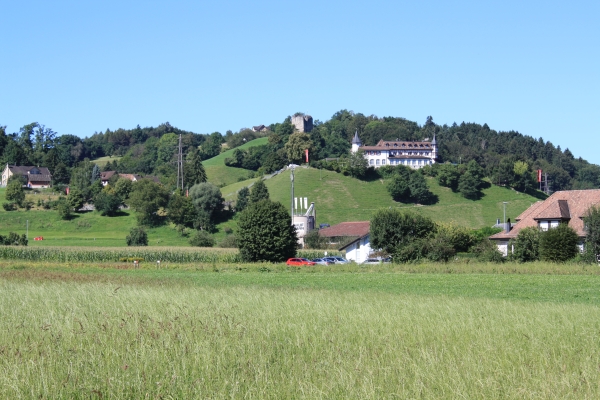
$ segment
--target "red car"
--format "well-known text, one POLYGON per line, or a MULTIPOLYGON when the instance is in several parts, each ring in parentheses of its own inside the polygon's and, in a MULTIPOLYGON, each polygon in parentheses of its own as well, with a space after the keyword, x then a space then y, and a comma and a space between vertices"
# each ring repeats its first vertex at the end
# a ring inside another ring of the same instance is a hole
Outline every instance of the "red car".
POLYGON ((287 260, 286 264, 290 266, 311 266, 316 265, 316 263, 305 258, 291 258, 287 260))

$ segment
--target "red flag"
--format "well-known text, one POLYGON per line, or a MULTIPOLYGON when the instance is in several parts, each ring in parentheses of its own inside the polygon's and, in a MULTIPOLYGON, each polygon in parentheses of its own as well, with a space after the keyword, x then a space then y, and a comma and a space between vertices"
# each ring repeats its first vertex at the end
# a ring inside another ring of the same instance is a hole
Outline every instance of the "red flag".
POLYGON ((538 182, 542 182, 542 171, 543 170, 539 169, 537 171, 538 182))
POLYGON ((307 149, 305 149, 305 153, 306 163, 310 162, 309 161, 309 150, 307 149))
POLYGON ((69 195, 69 191, 70 191, 69 187, 66 187, 66 195, 69 195))
POLYGON ((189 197, 189 189, 186 189, 186 197, 189 197))

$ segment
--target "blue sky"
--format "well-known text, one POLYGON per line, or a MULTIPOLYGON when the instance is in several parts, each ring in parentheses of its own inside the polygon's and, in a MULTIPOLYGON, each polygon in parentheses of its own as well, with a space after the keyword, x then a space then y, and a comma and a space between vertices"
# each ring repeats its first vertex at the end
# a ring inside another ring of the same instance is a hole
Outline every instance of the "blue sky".
POLYGON ((598 112, 600 108, 600 2, 584 1, 362 1, 125 1, 0 1, 2 20, 0 79, 0 125, 6 125, 9 133, 35 120, 61 134, 88 136, 99 130, 158 125, 167 121, 181 129, 207 133, 283 121, 285 117, 301 110, 323 121, 342 108, 369 115, 403 117, 423 124, 429 114, 437 124, 468 122, 486 123, 495 130, 515 130, 536 138, 541 137, 592 162, 600 165, 598 112))

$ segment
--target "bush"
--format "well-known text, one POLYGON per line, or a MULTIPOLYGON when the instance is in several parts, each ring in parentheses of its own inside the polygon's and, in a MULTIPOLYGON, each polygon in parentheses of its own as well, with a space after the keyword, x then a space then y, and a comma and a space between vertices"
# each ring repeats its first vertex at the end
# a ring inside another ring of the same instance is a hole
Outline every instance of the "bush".
POLYGON ((218 247, 225 248, 237 248, 238 246, 237 242, 237 238, 235 235, 231 234, 225 237, 218 245, 218 247))
POLYGON ((539 260, 539 247, 540 233, 537 227, 529 227, 521 230, 513 243, 509 243, 509 247, 514 244, 514 252, 512 258, 520 262, 536 261, 539 260))
POLYGON ((20 235, 16 234, 18 233, 10 232, 8 236, 6 236, 0 235, 0 245, 13 246, 26 246, 28 245, 28 241, 25 234, 20 235))
POLYGON ((71 218, 72 214, 72 207, 70 203, 70 202, 63 198, 62 198, 56 202, 56 210, 57 210, 60 217, 64 220, 68 220, 71 218))
POLYGON ((577 245, 579 240, 577 233, 565 223, 561 223, 557 227, 548 229, 549 231, 541 232, 539 242, 539 254, 542 261, 563 262, 574 258, 578 253, 578 249, 577 245))
POLYGON ((94 204, 96 211, 100 212, 101 216, 114 216, 118 212, 121 205, 122 201, 120 197, 114 194, 109 193, 103 190, 94 197, 94 204))
POLYGON ((304 243, 306 248, 313 249, 328 249, 328 239, 319 235, 319 229, 314 229, 308 233, 304 238, 304 243))
POLYGON ((17 205, 13 202, 4 202, 2 205, 3 209, 6 211, 13 211, 17 209, 17 205))
POLYGON ((215 244, 215 240, 208 232, 204 231, 198 231, 189 241, 190 245, 197 247, 213 247, 215 244))
POLYGON ((7 185, 5 193, 5 198, 10 202, 17 203, 15 204, 21 205, 25 198, 25 194, 24 190, 22 186, 23 185, 21 179, 15 179, 11 179, 7 185))
POLYGON ((148 246, 148 239, 146 231, 142 228, 139 227, 135 227, 130 230, 130 234, 126 238, 127 246, 148 246))
POLYGON ((473 252, 476 254, 479 261, 488 262, 501 263, 505 261, 505 258, 502 254, 498 249, 496 243, 488 239, 484 239, 478 244, 473 248, 473 252))

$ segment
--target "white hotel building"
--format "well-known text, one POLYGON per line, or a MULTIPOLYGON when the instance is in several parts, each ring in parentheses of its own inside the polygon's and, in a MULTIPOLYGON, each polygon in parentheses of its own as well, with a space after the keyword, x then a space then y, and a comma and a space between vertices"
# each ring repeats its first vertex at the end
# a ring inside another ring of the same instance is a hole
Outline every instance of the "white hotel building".
POLYGON ((387 141, 381 140, 374 146, 363 146, 356 132, 352 141, 352 152, 356 153, 359 149, 364 151, 364 156, 368 161, 368 165, 377 168, 387 165, 404 165, 416 169, 435 163, 438 153, 435 134, 431 142, 427 140, 419 142, 405 141, 387 141))

